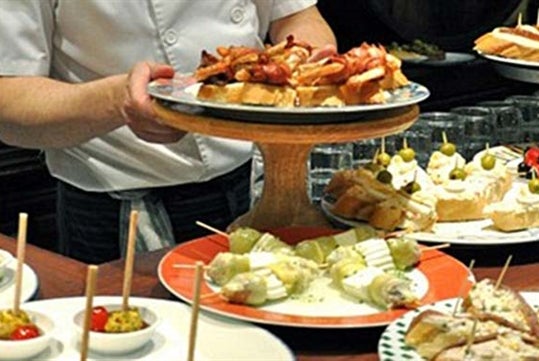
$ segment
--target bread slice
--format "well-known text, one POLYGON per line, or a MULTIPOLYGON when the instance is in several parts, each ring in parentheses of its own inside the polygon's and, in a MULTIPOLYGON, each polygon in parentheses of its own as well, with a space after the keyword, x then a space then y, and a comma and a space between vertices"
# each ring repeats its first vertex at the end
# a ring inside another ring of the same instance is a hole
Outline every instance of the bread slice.
POLYGON ((257 105, 280 107, 294 107, 296 100, 296 92, 293 88, 286 86, 280 86, 257 83, 236 82, 224 85, 206 84, 202 84, 197 94, 197 98, 201 100, 222 103, 236 104, 257 105))
POLYGON ((511 197, 507 197, 501 201, 491 204, 485 208, 485 214, 492 220, 494 227, 503 231, 516 231, 533 227, 539 227, 539 195, 533 194, 529 191, 528 185, 522 184, 518 190, 518 195, 511 197))
POLYGON ((532 61, 539 61, 539 31, 536 27, 529 25, 520 25, 514 28, 504 27, 495 28, 493 31, 483 35, 476 40, 474 49, 486 54, 488 54, 517 59, 532 61))
POLYGON ((315 107, 319 106, 338 107, 346 105, 345 100, 338 85, 323 85, 319 86, 299 86, 296 88, 298 99, 298 106, 305 107, 315 107))

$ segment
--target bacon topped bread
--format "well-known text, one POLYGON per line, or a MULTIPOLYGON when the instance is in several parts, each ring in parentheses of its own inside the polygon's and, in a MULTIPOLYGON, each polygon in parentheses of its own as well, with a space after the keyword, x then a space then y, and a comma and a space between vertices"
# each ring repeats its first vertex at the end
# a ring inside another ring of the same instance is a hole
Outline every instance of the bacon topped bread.
POLYGON ((365 43, 342 54, 336 54, 314 62, 309 61, 314 49, 307 44, 295 41, 291 35, 286 41, 261 49, 240 46, 218 47, 216 56, 203 50, 200 65, 193 76, 202 84, 197 96, 201 100, 238 104, 246 104, 285 107, 339 106, 357 104, 380 103, 384 102, 383 90, 396 88, 407 84, 408 80, 400 70, 401 64, 399 59, 387 53, 382 46, 375 46, 365 43))

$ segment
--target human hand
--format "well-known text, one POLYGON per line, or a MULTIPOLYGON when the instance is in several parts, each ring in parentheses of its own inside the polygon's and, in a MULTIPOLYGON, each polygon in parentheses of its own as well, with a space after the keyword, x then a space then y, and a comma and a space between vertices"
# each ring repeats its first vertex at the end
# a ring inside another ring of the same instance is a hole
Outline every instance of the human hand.
POLYGON ((122 114, 128 125, 136 136, 146 141, 156 143, 172 143, 181 139, 187 133, 182 131, 161 123, 152 107, 151 99, 147 91, 147 86, 151 80, 159 78, 171 78, 174 74, 173 68, 167 65, 150 62, 139 62, 132 68, 127 77, 124 102, 121 109, 122 114))
POLYGON ((312 51, 311 56, 306 60, 309 62, 315 62, 320 60, 337 54, 337 49, 335 45, 331 44, 328 44, 321 47, 315 48, 312 51))

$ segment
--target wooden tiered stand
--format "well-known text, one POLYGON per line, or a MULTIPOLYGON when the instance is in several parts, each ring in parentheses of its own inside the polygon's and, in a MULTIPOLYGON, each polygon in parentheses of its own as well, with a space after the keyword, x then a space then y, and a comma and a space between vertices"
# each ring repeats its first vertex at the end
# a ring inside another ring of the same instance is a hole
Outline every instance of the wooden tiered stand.
POLYGON ((328 221, 318 207, 310 202, 306 183, 307 169, 306 165, 312 146, 321 143, 347 142, 380 137, 401 132, 411 126, 418 116, 420 107, 414 105, 362 115, 360 120, 325 124, 281 124, 259 123, 217 118, 205 115, 193 115, 176 111, 156 100, 154 104, 154 108, 159 117, 167 124, 181 130, 215 136, 255 142, 261 151, 264 162, 264 188, 260 199, 251 210, 234 221, 230 227, 247 226, 259 229, 272 229, 291 226, 329 226, 328 221))

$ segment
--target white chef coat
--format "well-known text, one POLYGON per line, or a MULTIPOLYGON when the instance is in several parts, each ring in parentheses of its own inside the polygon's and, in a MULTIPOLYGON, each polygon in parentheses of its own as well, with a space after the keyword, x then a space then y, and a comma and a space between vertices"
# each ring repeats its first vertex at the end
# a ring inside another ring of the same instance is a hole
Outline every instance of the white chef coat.
MULTIPOLYGON (((231 45, 261 46, 271 21, 299 11, 315 4, 317 0, 0 0, 0 75, 15 76, 43 75, 72 83, 84 82, 115 74, 127 72, 135 62, 145 60, 171 64, 177 72, 192 72, 198 64, 203 48, 213 53, 216 46, 231 45)), ((177 143, 165 145, 149 143, 137 138, 126 125, 107 134, 73 147, 46 150, 46 161, 51 174, 64 181, 88 191, 116 191, 205 181, 230 171, 248 160, 252 151, 252 143, 195 134, 189 134, 177 143)))

